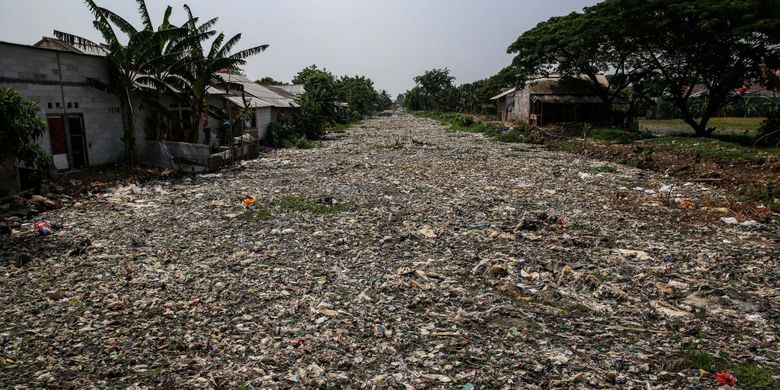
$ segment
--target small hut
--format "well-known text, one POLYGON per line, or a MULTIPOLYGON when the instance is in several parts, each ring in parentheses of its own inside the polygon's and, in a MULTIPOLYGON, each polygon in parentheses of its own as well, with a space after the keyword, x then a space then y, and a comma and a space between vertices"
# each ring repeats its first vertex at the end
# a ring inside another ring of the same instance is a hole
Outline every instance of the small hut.
MULTIPOLYGON (((497 102, 499 120, 540 126, 555 123, 572 122, 605 123, 609 121, 609 108, 600 97, 595 94, 591 80, 583 78, 566 78, 556 75, 545 77, 539 77, 528 80, 522 87, 514 88, 505 91, 491 99, 497 102)), ((605 75, 598 75, 598 81, 606 87, 607 83, 605 75)))

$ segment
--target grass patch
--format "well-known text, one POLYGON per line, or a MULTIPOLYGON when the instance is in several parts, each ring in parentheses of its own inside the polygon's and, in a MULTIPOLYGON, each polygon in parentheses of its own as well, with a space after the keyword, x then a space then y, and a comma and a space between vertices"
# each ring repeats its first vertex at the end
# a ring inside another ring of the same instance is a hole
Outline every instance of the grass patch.
POLYGON ((262 207, 255 212, 254 217, 256 219, 264 219, 268 218, 272 215, 272 211, 270 208, 266 207, 262 207))
POLYGON ((779 376, 780 372, 754 364, 731 362, 726 355, 714 355, 706 351, 698 349, 696 346, 690 346, 683 354, 683 366, 690 369, 701 369, 713 373, 720 371, 725 371, 730 373, 737 378, 737 386, 744 389, 753 390, 780 390, 780 382, 772 377, 779 376))
POLYGON ((595 139, 608 142, 622 144, 626 144, 634 141, 652 137, 651 134, 643 132, 637 132, 614 128, 594 128, 589 133, 588 137, 595 139))
POLYGON ((354 123, 348 123, 344 124, 338 123, 332 125, 328 128, 325 130, 330 133, 341 134, 342 134, 346 133, 349 128, 355 125, 361 125, 362 128, 362 122, 356 122, 354 123))
POLYGON ((596 172, 605 173, 616 173, 619 171, 613 166, 608 164, 604 164, 594 168, 592 169, 596 172))
MULTIPOLYGON (((759 128, 761 124, 766 118, 764 117, 750 117, 746 118, 740 117, 720 117, 710 119, 708 123, 708 127, 714 127, 721 131, 727 132, 727 130, 742 130, 755 131, 759 128)), ((693 131, 688 124, 681 119, 639 119, 640 127, 660 127, 679 128, 686 131, 693 131)))
POLYGON ((461 132, 478 133, 483 134, 490 138, 500 142, 516 143, 525 141, 526 128, 521 126, 513 128, 508 128, 497 122, 483 122, 470 115, 455 113, 448 113, 425 111, 410 112, 412 115, 436 120, 445 125, 449 126, 448 131, 457 132, 461 132))
POLYGON ((582 143, 575 139, 564 139, 552 141, 548 144, 555 149, 561 150, 570 153, 578 153, 583 149, 582 143))
POLYGON ((676 136, 654 138, 648 142, 654 145, 669 149, 687 152, 696 153, 703 157, 720 159, 752 161, 758 163, 762 163, 766 161, 766 157, 759 154, 758 150, 746 147, 733 143, 711 138, 676 136))
POLYGON ((256 220, 262 220, 267 219, 278 213, 293 212, 308 212, 314 214, 332 214, 351 210, 350 207, 346 202, 335 202, 333 198, 324 196, 316 200, 311 200, 300 196, 292 195, 283 198, 271 204, 257 208, 252 217, 256 220))
POLYGON ((315 143, 313 141, 303 137, 302 137, 295 139, 294 144, 293 144, 295 148, 302 149, 310 149, 315 147, 315 143))
POLYGON ((280 140, 273 146, 277 148, 288 149, 292 148, 303 149, 310 149, 316 146, 314 142, 304 137, 297 137, 299 138, 285 139, 280 140))
POLYGON ((780 204, 776 204, 774 200, 776 199, 780 199, 780 183, 777 183, 770 179, 766 181, 749 187, 741 188, 735 197, 735 200, 739 202, 754 201, 758 203, 763 203, 765 207, 773 211, 777 211, 780 210, 780 204))
POLYGON ((336 213, 348 210, 348 204, 339 202, 334 203, 332 198, 324 197, 316 201, 312 201, 300 196, 288 196, 283 198, 277 203, 277 207, 284 212, 310 212, 316 214, 329 214, 336 213))

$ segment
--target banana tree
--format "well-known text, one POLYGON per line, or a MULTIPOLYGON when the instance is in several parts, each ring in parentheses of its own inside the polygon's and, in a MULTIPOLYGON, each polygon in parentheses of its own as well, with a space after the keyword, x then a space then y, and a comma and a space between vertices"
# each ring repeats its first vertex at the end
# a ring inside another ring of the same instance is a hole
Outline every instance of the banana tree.
MULTIPOLYGON (((226 41, 224 33, 220 33, 215 38, 206 52, 202 41, 194 42, 188 49, 188 56, 185 67, 179 75, 184 79, 182 97, 188 101, 191 107, 193 115, 193 131, 191 135, 192 142, 197 142, 200 134, 201 121, 208 122, 208 114, 204 119, 202 114, 208 109, 207 100, 209 89, 225 82, 218 74, 222 69, 232 69, 245 64, 248 57, 258 54, 267 49, 269 45, 260 45, 230 54, 234 47, 241 40, 241 34, 237 34, 226 41)), ((204 33, 204 26, 197 26, 198 19, 192 15, 191 9, 185 5, 189 18, 185 26, 189 31, 191 36, 204 33)))
MULTIPOLYGON (((187 61, 182 61, 186 56, 189 47, 206 39, 216 33, 208 29, 217 21, 216 17, 205 23, 195 33, 186 28, 178 28, 170 22, 172 7, 168 6, 165 11, 161 25, 157 27, 157 32, 175 29, 179 29, 180 33, 175 36, 166 36, 162 34, 157 34, 155 39, 150 43, 151 47, 152 57, 157 58, 149 63, 145 73, 135 81, 152 88, 151 92, 145 95, 144 103, 153 111, 152 123, 152 137, 156 140, 160 140, 165 119, 175 119, 163 102, 165 96, 178 96, 177 86, 182 85, 181 73, 187 61)), ((145 6, 140 7, 146 30, 154 29, 145 6)))
MULTIPOLYGON (((145 27, 139 30, 120 16, 109 10, 99 6, 92 0, 84 0, 95 18, 93 25, 101 34, 106 43, 107 53, 106 57, 110 66, 111 80, 109 84, 103 84, 104 89, 118 96, 122 104, 125 116, 125 129, 122 138, 127 156, 128 165, 134 167, 137 161, 137 149, 135 133, 136 116, 135 109, 139 87, 138 80, 155 61, 173 61, 181 54, 173 53, 161 56, 154 52, 154 43, 160 40, 170 40, 187 34, 187 30, 182 28, 169 28, 156 31, 151 27, 151 21, 144 0, 137 0, 139 8, 145 27), (117 29, 129 38, 125 44, 121 39, 117 29)), ((96 85, 100 81, 92 80, 96 85)))

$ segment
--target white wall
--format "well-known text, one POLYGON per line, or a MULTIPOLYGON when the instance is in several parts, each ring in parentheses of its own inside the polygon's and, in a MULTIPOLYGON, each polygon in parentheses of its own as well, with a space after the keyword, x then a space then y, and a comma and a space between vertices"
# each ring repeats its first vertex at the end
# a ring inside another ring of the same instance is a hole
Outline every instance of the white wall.
POLYGON ((256 109, 256 126, 259 131, 259 135, 260 139, 266 139, 268 132, 268 125, 273 122, 272 115, 272 107, 264 107, 256 109))

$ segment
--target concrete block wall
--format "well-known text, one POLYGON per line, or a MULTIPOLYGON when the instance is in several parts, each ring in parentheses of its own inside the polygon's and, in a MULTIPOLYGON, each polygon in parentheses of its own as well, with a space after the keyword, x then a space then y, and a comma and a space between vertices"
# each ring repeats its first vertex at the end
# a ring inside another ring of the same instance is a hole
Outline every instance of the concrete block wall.
MULTIPOLYGON (((88 85, 87 78, 92 78, 107 82, 109 77, 106 60, 101 57, 81 55, 10 44, 0 42, 0 50, 3 54, 0 58, 0 86, 16 89, 20 94, 38 103, 40 108, 39 115, 46 121, 48 115, 79 114, 83 116, 87 145, 87 152, 90 165, 98 165, 115 162, 124 159, 124 147, 121 141, 123 122, 120 101, 116 96, 103 92, 88 85), (60 88, 57 58, 59 54, 63 81, 69 83, 78 83, 79 85, 68 84, 60 88)), ((51 152, 50 136, 48 130, 38 141, 40 146, 51 152)))

